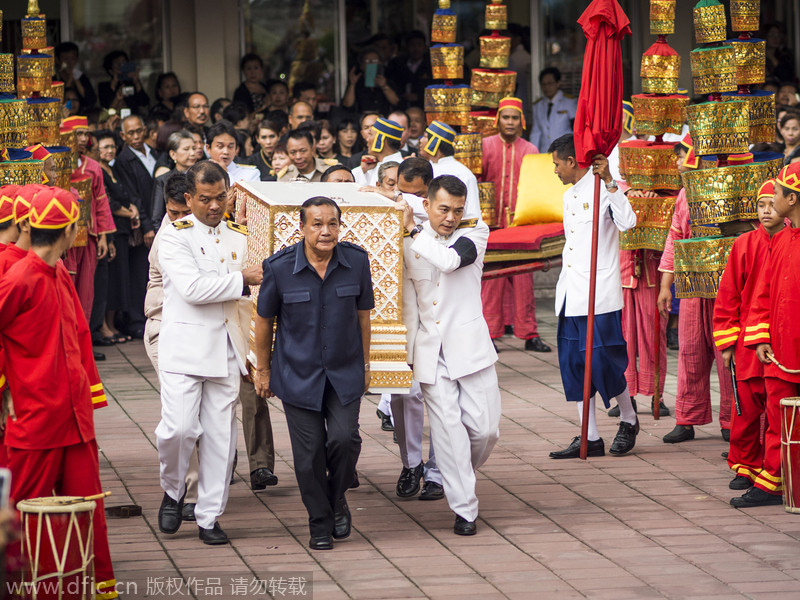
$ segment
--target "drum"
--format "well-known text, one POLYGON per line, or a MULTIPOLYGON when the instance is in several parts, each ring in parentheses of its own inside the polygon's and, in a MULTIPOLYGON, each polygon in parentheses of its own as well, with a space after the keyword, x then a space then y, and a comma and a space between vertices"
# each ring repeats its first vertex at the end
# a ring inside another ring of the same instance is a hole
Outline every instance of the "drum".
POLYGON ((95 597, 93 553, 93 515, 97 504, 93 501, 83 501, 78 497, 45 497, 19 501, 16 508, 20 511, 22 555, 30 567, 23 573, 23 586, 36 585, 35 591, 28 596, 36 599, 87 600, 95 597))
POLYGON ((800 398, 785 398, 780 401, 781 409, 781 459, 782 477, 784 489, 783 495, 785 511, 793 513, 800 513, 800 481, 794 481, 794 475, 800 476, 800 417, 797 413, 800 409, 800 398))

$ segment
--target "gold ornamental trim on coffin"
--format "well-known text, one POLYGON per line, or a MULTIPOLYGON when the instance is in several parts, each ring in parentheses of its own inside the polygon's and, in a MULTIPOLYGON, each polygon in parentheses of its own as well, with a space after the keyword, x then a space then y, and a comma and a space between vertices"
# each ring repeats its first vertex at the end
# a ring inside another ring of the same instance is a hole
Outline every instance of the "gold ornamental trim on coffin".
POLYGON ((776 176, 783 164, 783 157, 775 153, 775 158, 762 162, 756 162, 744 165, 730 166, 686 172, 683 177, 692 224, 700 226, 742 220, 757 219, 757 193, 763 182, 776 176))
POLYGON ((496 125, 495 126, 496 115, 494 111, 474 111, 470 113, 470 120, 466 130, 471 133, 477 132, 481 133, 483 137, 494 135, 498 133, 496 125))
POLYGON ((686 108, 689 102, 689 97, 682 95, 671 95, 665 96, 659 95, 642 94, 632 96, 632 101, 636 122, 636 132, 640 135, 660 135, 664 133, 680 134, 686 118, 686 108))
POLYGON ((775 93, 761 90, 757 90, 748 94, 728 93, 722 94, 722 101, 742 100, 747 102, 749 111, 749 124, 750 128, 749 137, 752 144, 763 142, 772 143, 775 138, 775 128, 776 116, 775 93))
POLYGON ((736 237, 714 237, 710 238, 694 238, 674 241, 674 269, 676 298, 699 298, 714 299, 717 295, 720 279, 727 263, 734 242, 736 237))
POLYGON ((748 32, 760 30, 760 0, 730 0, 731 28, 733 32, 748 32))
POLYGON ((47 148, 54 160, 54 168, 57 174, 55 184, 59 188, 69 191, 70 187, 70 179, 72 171, 72 149, 65 146, 49 146, 47 148))
POLYGON ((707 102, 687 107, 687 118, 691 136, 694 144, 694 151, 696 155, 726 154, 734 154, 747 153, 749 146, 749 104, 742 99, 728 102, 707 102))
POLYGON ((496 197, 495 184, 492 182, 478 183, 481 217, 488 227, 493 228, 498 226, 497 222, 496 207, 496 197))
POLYGON ((431 42, 447 44, 456 42, 456 36, 457 16, 453 14, 440 13, 438 10, 433 16, 432 23, 432 29, 431 42))
POLYGON ((666 35, 674 33, 675 11, 675 0, 650 0, 650 12, 649 16, 650 32, 653 35, 666 35))
POLYGON ((436 120, 443 122, 449 125, 455 125, 465 127, 470 124, 471 92, 469 86, 463 85, 452 86, 442 85, 434 85, 425 88, 424 103, 428 124, 436 120))
POLYGON ((463 76, 464 48, 461 44, 443 44, 431 46, 430 50, 432 73, 434 79, 461 79, 463 76))
POLYGON ((751 39, 749 40, 730 40, 729 44, 733 47, 734 53, 735 79, 738 85, 762 84, 765 80, 766 50, 766 40, 751 39))
POLYGON ((733 47, 728 45, 712 48, 702 48, 691 51, 690 58, 694 89, 696 94, 709 94, 717 92, 735 91, 737 89, 736 82, 736 76, 735 55, 733 47))
POLYGON ((483 137, 480 133, 477 132, 473 133, 467 133, 457 134, 454 143, 454 158, 469 168, 474 174, 478 175, 482 173, 482 141, 483 137))
MULTIPOLYGON (((357 244, 366 249, 369 255, 375 302, 371 327, 374 353, 370 355, 372 378, 370 390, 400 393, 411 386, 411 373, 406 362, 406 330, 402 320, 402 279, 403 255, 402 214, 392 202, 375 193, 359 192, 358 184, 299 183, 238 183, 235 187, 237 203, 245 203, 248 221, 248 245, 249 265, 260 265, 264 259, 276 252, 302 240, 299 228, 299 208, 303 201, 314 196, 332 197, 342 209, 342 226, 339 239, 357 244)), ((253 302, 257 299, 258 289, 252 288, 253 302)))
POLYGON ((0 93, 15 93, 14 61, 14 54, 0 54, 0 93))
POLYGON ((46 145, 53 145, 58 143, 60 139, 60 134, 59 129, 61 114, 61 102, 55 98, 38 98, 28 100, 29 121, 28 126, 28 145, 33 145, 39 143, 46 145))
POLYGON ((504 69, 508 68, 510 52, 511 39, 508 37, 501 36, 495 33, 489 36, 482 36, 479 38, 480 48, 480 68, 486 68, 504 69))
POLYGON ((621 173, 631 188, 645 190, 676 190, 681 188, 681 182, 676 163, 673 144, 650 142, 643 140, 632 140, 619 143, 620 169, 621 173))
POLYGON ((43 161, 39 160, 24 160, 22 161, 12 161, 0 162, 0 185, 16 185, 39 184, 43 181, 43 161))
POLYGON ((698 44, 702 44, 722 41, 726 39, 726 30, 727 24, 724 6, 715 0, 700 0, 693 10, 693 16, 696 40, 698 44))
POLYGON ((503 30, 507 29, 507 6, 503 4, 493 2, 486 5, 485 14, 485 29, 492 30, 503 30))
POLYGON ((0 148, 10 147, 15 148, 23 148, 27 146, 28 134, 28 125, 29 119, 28 106, 26 100, 18 100, 10 99, 8 100, 0 100, 0 148))
POLYGON ((619 245, 622 250, 632 250, 647 249, 657 251, 663 251, 667 236, 670 228, 676 200, 676 196, 651 198, 629 197, 630 204, 637 216, 637 223, 636 227, 620 234, 619 245))

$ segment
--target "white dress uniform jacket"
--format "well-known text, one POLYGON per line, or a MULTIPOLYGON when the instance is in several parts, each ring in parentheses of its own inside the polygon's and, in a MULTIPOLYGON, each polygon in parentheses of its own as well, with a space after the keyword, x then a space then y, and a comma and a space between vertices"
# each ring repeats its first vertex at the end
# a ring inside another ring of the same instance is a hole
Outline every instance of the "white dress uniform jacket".
POLYGON ((573 132, 572 121, 575 117, 577 106, 577 99, 567 97, 560 89, 550 101, 545 97, 538 99, 533 105, 533 120, 530 141, 542 152, 547 152, 552 142, 565 134, 573 132), (548 117, 548 107, 551 102, 553 106, 548 117))
POLYGON ((243 292, 243 266, 247 264, 247 237, 235 229, 236 224, 224 221, 212 228, 199 222, 193 214, 164 228, 159 248, 159 260, 163 277, 164 299, 159 344, 160 358, 159 367, 163 371, 203 377, 228 377, 227 342, 229 338, 242 374, 246 374, 246 342, 240 322, 239 302, 243 292))
POLYGON ((414 379, 423 384, 436 384, 438 357, 442 354, 452 380, 478 372, 494 364, 497 359, 483 315, 480 290, 483 261, 489 234, 488 226, 481 221, 473 228, 460 228, 448 238, 436 234, 427 221, 404 255, 404 276, 403 299, 404 321, 408 330, 408 363, 413 365, 414 379), (462 258, 452 247, 460 237, 467 235, 474 244, 478 255, 473 263, 460 268, 462 258))
POLYGON ((456 177, 466 185, 467 189, 466 203, 464 212, 463 219, 468 219, 481 218, 479 192, 477 180, 475 176, 469 168, 450 155, 449 157, 441 157, 438 162, 432 163, 434 177, 445 175, 451 175, 456 177))
POLYGON ((260 172, 257 167, 250 165, 244 165, 233 162, 231 162, 227 170, 230 186, 232 186, 237 182, 241 181, 246 182, 255 182, 260 181, 260 172))
MULTIPOLYGON (((578 183, 566 190, 563 197, 563 218, 566 240, 562 256, 563 262, 556 288, 555 311, 558 316, 563 308, 565 317, 588 315, 588 295, 591 265, 591 249, 594 195, 594 176, 590 169, 578 183)), ((608 192, 601 180, 597 276, 595 307, 596 315, 621 310, 624 304, 623 300, 619 258, 619 232, 628 230, 636 226, 636 216, 626 196, 619 189, 613 194, 608 192)))

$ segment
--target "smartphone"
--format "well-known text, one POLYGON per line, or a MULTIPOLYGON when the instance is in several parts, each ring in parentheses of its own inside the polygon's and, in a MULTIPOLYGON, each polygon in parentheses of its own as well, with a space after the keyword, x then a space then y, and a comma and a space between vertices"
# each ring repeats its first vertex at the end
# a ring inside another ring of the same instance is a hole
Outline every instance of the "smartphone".
POLYGON ((134 95, 135 91, 135 87, 133 86, 123 86, 122 91, 123 98, 124 97, 128 97, 134 95))
POLYGON ((127 108, 122 108, 120 111, 120 118, 123 119, 123 120, 131 115, 131 109, 127 108))
POLYGON ((67 100, 65 103, 65 106, 67 110, 71 110, 72 108, 72 102, 71 100, 67 100))
POLYGON ((9 501, 11 482, 11 473, 9 469, 5 468, 0 468, 0 509, 4 509, 8 507, 9 501))
POLYGON ((375 88, 375 79, 378 73, 378 69, 379 65, 376 63, 369 63, 365 65, 365 70, 364 79, 365 87, 370 88, 375 88))
POLYGON ((131 62, 123 63, 120 68, 121 72, 124 74, 128 74, 133 73, 136 69, 136 63, 132 61, 131 62))

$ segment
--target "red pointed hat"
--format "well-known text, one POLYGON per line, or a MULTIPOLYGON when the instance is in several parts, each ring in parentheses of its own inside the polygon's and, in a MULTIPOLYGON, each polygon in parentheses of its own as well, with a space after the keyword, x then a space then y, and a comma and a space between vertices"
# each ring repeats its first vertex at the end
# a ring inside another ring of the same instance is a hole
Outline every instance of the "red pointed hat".
POLYGON ((526 127, 522 102, 519 98, 513 97, 506 97, 500 100, 495 118, 495 127, 497 127, 500 113, 503 109, 510 108, 519 111, 522 121, 522 128, 525 129, 526 127))
POLYGON ((41 184, 30 184, 19 187, 15 198, 13 210, 15 223, 18 223, 30 216, 33 199, 36 193, 49 187, 41 184))
POLYGON ((5 185, 0 188, 0 223, 4 223, 12 219, 13 219, 13 207, 17 192, 20 186, 16 185, 5 185))
POLYGON ((732 154, 728 156, 728 164, 731 166, 744 165, 753 163, 753 154, 749 152, 745 153, 737 154, 732 154))
POLYGON ((688 132, 681 141, 681 145, 686 149, 687 155, 683 165, 689 168, 697 169, 699 165, 699 157, 696 156, 694 152, 692 138, 688 132))
POLYGON ((41 144, 36 144, 36 145, 25 148, 26 152, 31 152, 33 159, 45 161, 44 160, 51 156, 50 152, 41 144))
POLYGON ((762 184, 758 192, 756 200, 766 197, 773 198, 775 191, 774 184, 776 179, 769 179, 762 184))
POLYGON ((783 167, 776 178, 776 182, 784 187, 796 192, 800 193, 800 163, 796 162, 783 167))
POLYGON ((88 119, 84 116, 73 116, 65 119, 61 124, 60 133, 70 133, 79 129, 88 129, 88 119))
POLYGON ((80 211, 78 204, 71 192, 58 188, 46 187, 36 192, 33 198, 30 215, 30 221, 31 227, 46 229, 62 229, 78 220, 80 211))

